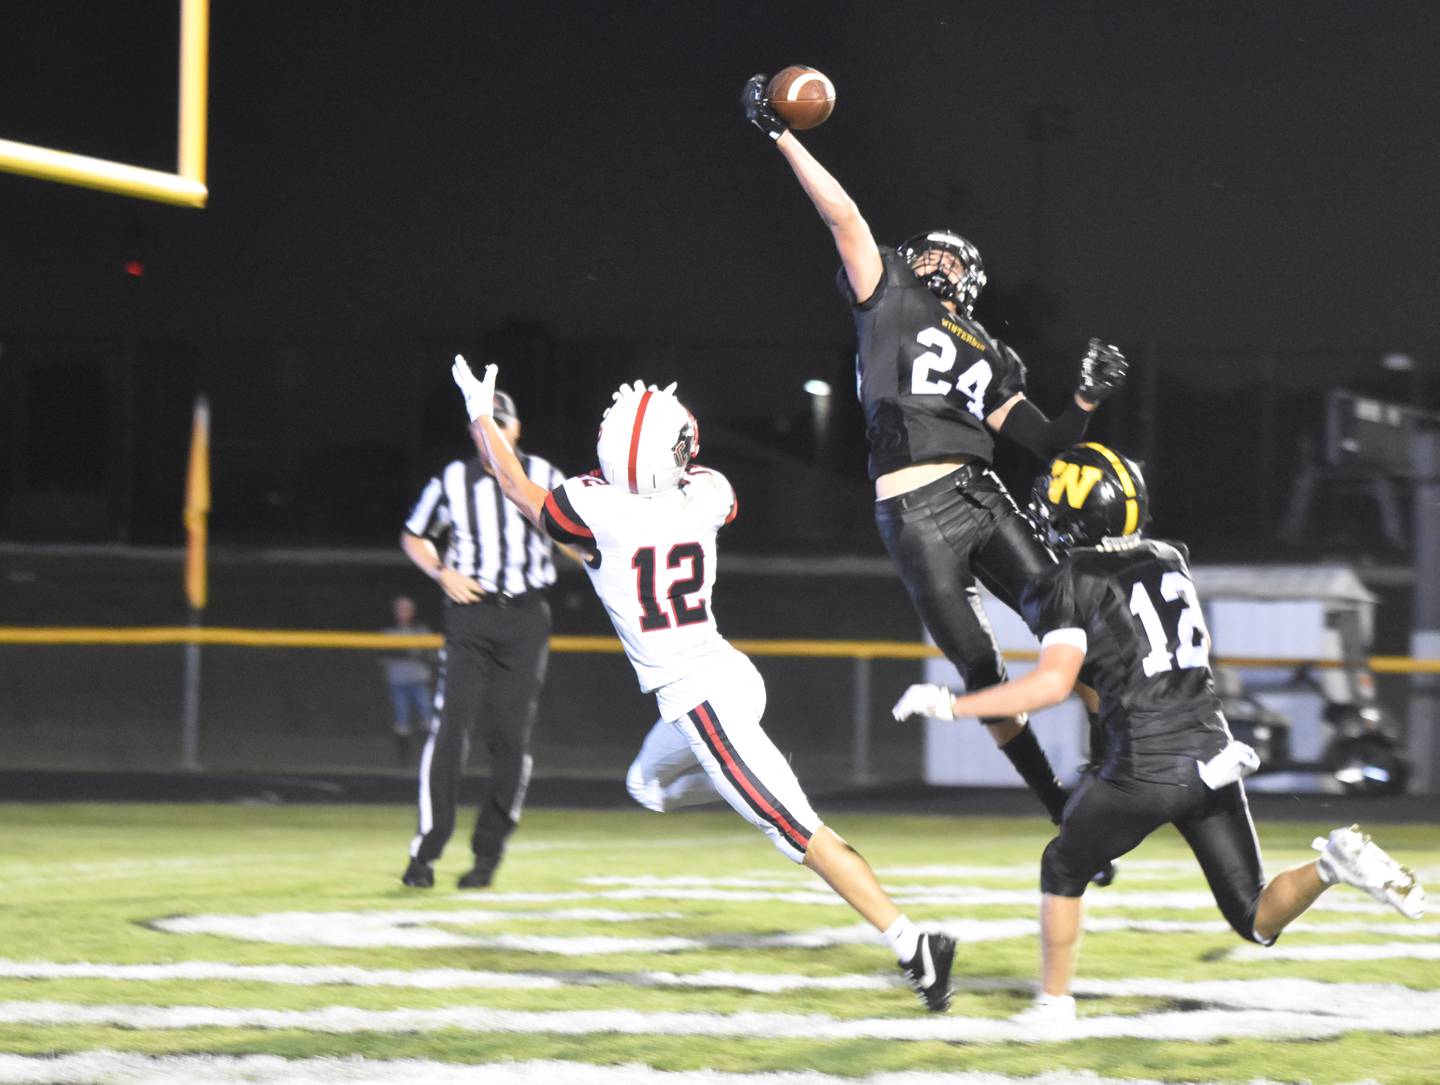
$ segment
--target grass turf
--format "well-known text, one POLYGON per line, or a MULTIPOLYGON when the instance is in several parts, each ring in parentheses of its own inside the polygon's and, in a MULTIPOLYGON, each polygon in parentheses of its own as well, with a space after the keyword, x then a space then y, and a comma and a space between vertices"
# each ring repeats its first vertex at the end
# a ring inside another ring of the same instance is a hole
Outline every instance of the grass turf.
MULTIPOLYGON (((218 979, 0 978, 0 1002, 318 1011, 337 1006, 379 1011, 473 1007, 534 1013, 627 1010, 639 1014, 822 1014, 841 1019, 924 1019, 912 994, 905 988, 750 990, 644 985, 635 974, 721 972, 891 980, 897 971, 879 938, 840 939, 819 948, 756 947, 754 939, 854 927, 858 919, 842 905, 828 903, 819 879, 782 859, 761 836, 723 809, 662 817, 639 811, 528 810, 492 892, 457 894, 453 880, 467 868, 463 837, 452 844, 430 893, 399 886, 413 813, 393 806, 5 805, 9 833, 0 848, 0 955, 12 962, 346 966, 371 969, 515 972, 559 979, 553 989, 326 985, 310 986, 218 979), (425 911, 460 944, 437 946, 276 944, 213 933, 176 934, 154 925, 173 916, 425 911), (698 945, 678 952, 532 952, 488 944, 497 937, 687 938, 698 945), (503 912, 499 919, 443 923, 455 910, 503 912), (646 918, 620 923, 576 909, 643 914, 646 918), (689 879, 690 898, 646 879, 689 879), (649 885, 651 897, 602 899, 649 885), (798 894, 794 900, 744 899, 752 893, 798 894), (575 899, 512 899, 521 893, 568 895, 575 899)), ((1432 1083, 1440 1060, 1440 1031, 1407 1037, 1360 1030, 1324 1040, 1224 1039, 1208 1043, 1115 1038, 1036 1044, 675 1035, 537 1031, 349 1031, 217 1026, 142 1028, 122 1024, 18 1023, 0 1013, 0 1051, 37 1054, 106 1049, 137 1052, 429 1058, 455 1062, 562 1059, 609 1065, 640 1062, 660 1069, 811 1070, 853 1077, 886 1070, 985 1070, 1023 1076, 1064 1069, 1160 1080, 1432 1083)), ((925 889, 978 887, 1034 893, 1036 865, 1051 828, 1039 821, 848 815, 834 824, 871 862, 918 924, 1034 917, 1034 904, 923 902, 925 889), (1001 868, 971 873, 922 870, 945 865, 1001 868)), ((1427 990, 1440 987, 1437 962, 1405 958, 1364 961, 1240 961, 1226 954, 1241 943, 1229 932, 1091 932, 1081 950, 1082 979, 1249 980, 1300 978, 1332 983, 1386 983, 1427 990)), ((1035 937, 1028 935, 961 946, 953 1015, 1000 1019, 1025 1006, 1036 961, 1035 937)), ((1157 833, 1124 862, 1114 890, 1091 890, 1094 918, 1218 920, 1214 907, 1106 907, 1095 903, 1103 893, 1206 891, 1177 834, 1157 833)), ((1401 917, 1314 912, 1282 945, 1398 941, 1388 934, 1313 931, 1324 923, 1364 921, 1406 927, 1401 917)), ((1419 868, 1440 866, 1440 842, 1432 826, 1368 826, 1391 852, 1419 868)), ((1276 823, 1259 826, 1270 872, 1308 857, 1307 842, 1331 824, 1276 823)), ((1188 1006, 1184 999, 1108 997, 1082 999, 1081 1016, 1137 1014, 1188 1006)))

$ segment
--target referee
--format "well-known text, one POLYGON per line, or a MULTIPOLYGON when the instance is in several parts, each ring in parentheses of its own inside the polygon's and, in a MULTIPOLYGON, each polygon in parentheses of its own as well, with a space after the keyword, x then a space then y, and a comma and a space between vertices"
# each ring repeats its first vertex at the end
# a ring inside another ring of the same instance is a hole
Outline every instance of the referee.
MULTIPOLYGON (((414 888, 432 888, 435 864, 454 830, 458 790, 476 724, 480 726, 491 767, 471 841, 474 863, 457 883, 462 890, 489 886, 508 837, 517 824, 531 772, 530 737, 548 660, 551 617, 546 591, 556 578, 551 541, 504 499, 480 444, 477 457, 452 462, 428 482, 405 524, 399 541, 406 556, 439 585, 446 597, 434 712, 419 768, 418 826, 402 882, 414 888)), ((494 419, 516 450, 521 428, 512 397, 498 389, 494 395, 494 419)), ((518 453, 529 477, 548 491, 565 477, 543 457, 518 453)))

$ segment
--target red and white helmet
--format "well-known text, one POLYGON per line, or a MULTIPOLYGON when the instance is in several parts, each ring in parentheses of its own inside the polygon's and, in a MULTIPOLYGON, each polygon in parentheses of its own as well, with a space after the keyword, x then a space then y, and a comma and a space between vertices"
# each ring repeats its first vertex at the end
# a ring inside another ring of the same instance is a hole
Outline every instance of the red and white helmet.
POLYGON ((674 489, 699 448, 698 425, 690 411, 673 395, 675 383, 662 390, 637 380, 632 384, 624 384, 612 396, 613 402, 602 418, 597 441, 597 455, 603 476, 611 484, 637 494, 658 494, 674 489))

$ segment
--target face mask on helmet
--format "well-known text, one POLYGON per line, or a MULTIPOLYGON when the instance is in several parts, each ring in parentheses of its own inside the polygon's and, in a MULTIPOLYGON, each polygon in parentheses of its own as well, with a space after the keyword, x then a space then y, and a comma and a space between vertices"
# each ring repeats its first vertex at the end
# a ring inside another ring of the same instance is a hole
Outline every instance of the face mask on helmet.
POLYGON ((1046 534, 1051 544, 1063 548, 1097 545, 1103 538, 1119 538, 1139 533, 1148 519, 1148 495, 1142 474, 1132 460, 1095 441, 1074 446, 1054 459, 1048 471, 1038 476, 1032 487, 1029 512, 1046 534))
POLYGON ((961 311, 969 315, 986 280, 983 264, 977 248, 970 242, 952 231, 941 229, 920 234, 903 242, 897 250, 907 264, 925 283, 928 289, 943 301, 953 300, 961 311), (951 254, 964 266, 956 273, 947 273, 943 254, 951 254), (926 253, 941 254, 939 264, 933 268, 926 268, 922 275, 917 266, 924 267, 926 253))
POLYGON ((671 387, 661 391, 637 381, 632 385, 623 385, 613 396, 614 401, 602 419, 597 442, 597 454, 602 474, 610 484, 637 494, 658 494, 674 489, 679 483, 686 468, 699 450, 698 426, 692 414, 674 396, 671 387))

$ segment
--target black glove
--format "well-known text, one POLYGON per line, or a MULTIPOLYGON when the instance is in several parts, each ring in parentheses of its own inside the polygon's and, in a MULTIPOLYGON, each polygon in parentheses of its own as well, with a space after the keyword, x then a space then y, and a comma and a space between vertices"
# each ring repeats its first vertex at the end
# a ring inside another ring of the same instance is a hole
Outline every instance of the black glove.
POLYGON ((1123 354, 1116 346, 1103 343, 1097 338, 1090 338, 1087 353, 1082 362, 1078 395, 1090 403, 1100 404, 1124 386, 1128 370, 1128 363, 1123 354))
POLYGON ((765 88, 769 78, 762 73, 752 76, 742 89, 741 102, 747 119, 770 138, 777 141, 788 127, 770 107, 765 98, 765 88))

